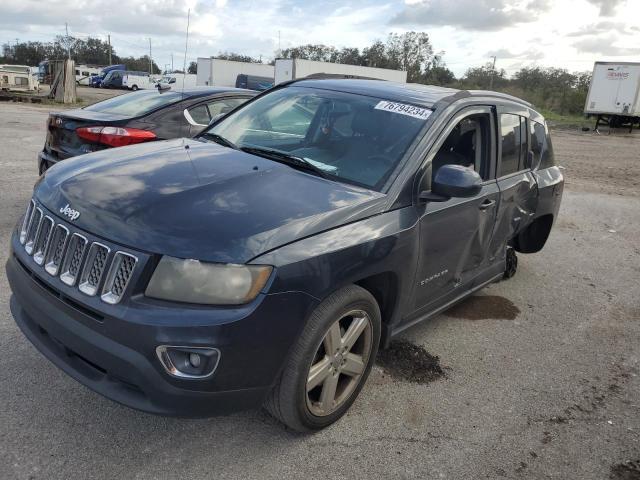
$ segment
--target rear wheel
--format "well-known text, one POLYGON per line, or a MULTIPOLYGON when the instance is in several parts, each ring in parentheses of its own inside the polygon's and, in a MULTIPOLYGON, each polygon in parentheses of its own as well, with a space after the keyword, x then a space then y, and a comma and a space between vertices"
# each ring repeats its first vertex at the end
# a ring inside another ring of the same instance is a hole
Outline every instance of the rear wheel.
POLYGON ((376 355, 380 338, 380 310, 373 296, 363 288, 353 285, 333 293, 316 308, 293 350, 287 363, 264 406, 272 415, 291 428, 302 432, 324 428, 339 419, 349 408, 362 388, 370 371, 376 355))

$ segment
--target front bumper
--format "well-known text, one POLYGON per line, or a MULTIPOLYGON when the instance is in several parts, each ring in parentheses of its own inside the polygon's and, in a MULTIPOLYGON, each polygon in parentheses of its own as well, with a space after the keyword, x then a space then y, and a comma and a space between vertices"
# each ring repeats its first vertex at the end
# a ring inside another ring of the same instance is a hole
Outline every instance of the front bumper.
POLYGON ((23 258, 22 252, 17 249, 10 254, 6 269, 12 291, 11 310, 18 326, 39 351, 57 366, 79 382, 110 399, 133 408, 156 414, 200 417, 259 407, 276 378, 316 301, 306 294, 295 292, 262 296, 244 310, 212 308, 209 323, 204 309, 180 308, 176 305, 147 304, 145 308, 127 307, 123 317, 104 315, 100 322, 77 301, 52 287, 57 279, 46 277, 46 273, 30 269, 29 258, 23 258), (155 348, 162 344, 215 347, 221 351, 221 360, 212 378, 198 380, 180 379, 167 375, 156 356, 155 348), (189 321, 191 314, 197 319, 196 325, 189 321))

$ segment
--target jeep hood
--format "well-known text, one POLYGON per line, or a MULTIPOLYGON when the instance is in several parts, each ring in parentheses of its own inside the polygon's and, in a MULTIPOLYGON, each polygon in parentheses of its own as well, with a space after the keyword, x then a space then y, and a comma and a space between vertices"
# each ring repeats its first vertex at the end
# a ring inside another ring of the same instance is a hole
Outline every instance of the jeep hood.
POLYGON ((60 212, 66 205, 80 213, 72 224, 95 235, 137 250, 183 258, 193 258, 215 262, 244 263, 261 254, 290 242, 381 212, 386 202, 384 194, 318 177, 267 159, 217 145, 193 140, 178 139, 101 151, 66 160, 50 169, 36 187, 36 197, 50 211, 67 222, 71 220, 60 212))

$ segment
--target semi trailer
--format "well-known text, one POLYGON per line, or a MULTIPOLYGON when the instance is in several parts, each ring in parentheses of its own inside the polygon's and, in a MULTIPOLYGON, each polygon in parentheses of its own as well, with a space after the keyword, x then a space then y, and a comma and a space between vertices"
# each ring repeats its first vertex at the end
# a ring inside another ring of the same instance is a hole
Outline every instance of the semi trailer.
POLYGON ((275 64, 275 85, 283 82, 307 77, 322 76, 332 76, 344 78, 358 78, 375 79, 406 83, 407 75, 406 71, 343 64, 327 62, 323 62, 299 59, 276 59, 275 64))
POLYGON ((585 114, 589 117, 596 117, 595 129, 597 132, 600 125, 608 125, 612 128, 621 127, 628 127, 630 132, 635 124, 640 124, 640 62, 595 62, 591 81, 585 105, 585 114))

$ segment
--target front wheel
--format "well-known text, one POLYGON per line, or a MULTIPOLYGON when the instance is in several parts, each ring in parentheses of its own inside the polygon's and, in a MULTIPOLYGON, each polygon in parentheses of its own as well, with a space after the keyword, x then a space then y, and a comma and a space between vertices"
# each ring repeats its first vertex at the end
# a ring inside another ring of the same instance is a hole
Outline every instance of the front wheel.
POLYGON ((266 409, 275 417, 291 428, 302 432, 321 429, 331 424, 344 415, 354 401, 365 383, 377 354, 381 328, 381 314, 375 298, 366 290, 355 285, 351 285, 332 294, 317 307, 306 325, 265 405, 266 409))
POLYGON ((133 85, 131 88, 132 91, 136 91, 138 90, 138 86, 137 85, 133 85))

